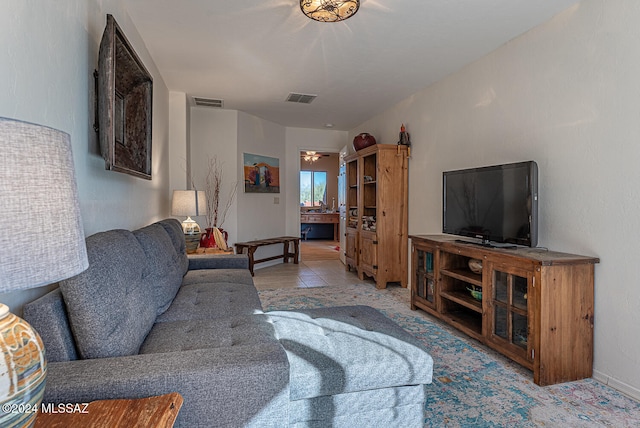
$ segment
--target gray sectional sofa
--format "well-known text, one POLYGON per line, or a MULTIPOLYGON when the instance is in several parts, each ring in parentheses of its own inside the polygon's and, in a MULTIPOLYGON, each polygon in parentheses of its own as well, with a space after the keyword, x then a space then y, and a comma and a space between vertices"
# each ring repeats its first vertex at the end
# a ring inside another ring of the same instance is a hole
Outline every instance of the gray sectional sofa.
POLYGON ((178 391, 185 400, 175 425, 186 427, 383 426, 422 427, 426 385, 432 381, 432 359, 417 340, 374 309, 363 306, 325 308, 309 310, 264 312, 244 255, 214 256, 187 256, 180 223, 170 218, 135 231, 113 230, 92 235, 86 239, 90 266, 86 272, 61 283, 59 288, 24 307, 24 317, 42 335, 49 363, 44 401, 51 403, 86 402, 101 399, 144 397, 178 391))

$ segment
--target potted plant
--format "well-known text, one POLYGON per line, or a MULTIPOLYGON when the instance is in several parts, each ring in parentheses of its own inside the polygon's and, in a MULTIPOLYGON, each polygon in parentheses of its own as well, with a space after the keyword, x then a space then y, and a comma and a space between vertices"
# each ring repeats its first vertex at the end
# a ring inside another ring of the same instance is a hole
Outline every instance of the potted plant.
POLYGON ((235 197, 237 192, 237 180, 231 187, 223 203, 220 195, 224 176, 223 163, 218 161, 216 155, 212 158, 209 158, 208 169, 205 182, 205 194, 207 201, 206 228, 200 239, 200 246, 206 248, 218 247, 224 250, 228 249, 227 248, 228 233, 221 228, 224 222, 235 197))

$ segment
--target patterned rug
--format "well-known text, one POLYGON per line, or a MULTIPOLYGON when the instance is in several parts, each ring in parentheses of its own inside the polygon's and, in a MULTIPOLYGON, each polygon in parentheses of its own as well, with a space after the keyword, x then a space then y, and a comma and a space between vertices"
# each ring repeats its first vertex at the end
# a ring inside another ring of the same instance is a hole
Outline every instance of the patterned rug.
POLYGON ((541 387, 533 384, 532 373, 453 329, 422 311, 411 311, 409 307, 409 291, 391 284, 386 290, 377 290, 371 283, 318 288, 263 290, 260 295, 265 311, 343 305, 368 305, 376 308, 421 340, 426 346, 434 360, 433 382, 428 388, 428 397, 425 408, 425 427, 640 427, 640 403, 592 379, 541 387))

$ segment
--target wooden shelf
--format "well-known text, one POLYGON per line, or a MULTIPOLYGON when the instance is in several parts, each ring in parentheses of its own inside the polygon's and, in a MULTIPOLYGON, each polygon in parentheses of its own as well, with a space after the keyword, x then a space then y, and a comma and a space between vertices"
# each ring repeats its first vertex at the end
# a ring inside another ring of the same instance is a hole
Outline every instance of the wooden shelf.
POLYGON ((451 291, 447 292, 444 291, 440 292, 440 297, 445 298, 456 303, 474 311, 482 314, 482 303, 470 296, 468 292, 464 293, 455 291, 451 291))
POLYGON ((482 275, 476 274, 469 270, 457 269, 453 270, 445 269, 441 269, 440 271, 442 275, 444 275, 461 280, 462 281, 472 284, 476 286, 482 287, 482 275))
POLYGON ((442 313, 442 318, 450 324, 469 335, 481 341, 482 329, 481 319, 477 318, 482 315, 475 315, 466 311, 453 311, 443 314, 442 313))

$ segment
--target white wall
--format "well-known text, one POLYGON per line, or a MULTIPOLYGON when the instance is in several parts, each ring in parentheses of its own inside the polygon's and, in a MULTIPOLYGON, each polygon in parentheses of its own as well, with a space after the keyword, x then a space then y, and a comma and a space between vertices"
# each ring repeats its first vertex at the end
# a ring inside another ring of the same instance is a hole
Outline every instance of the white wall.
POLYGON ((441 174, 444 170, 532 159, 538 162, 540 173, 540 245, 556 250, 601 257, 601 263, 596 266, 595 344, 594 377, 640 399, 640 300, 636 264, 640 257, 638 234, 640 227, 640 121, 638 117, 640 86, 640 3, 634 0, 585 0, 547 23, 514 40, 457 73, 410 97, 378 117, 373 118, 352 131, 351 136, 364 131, 374 134, 379 142, 396 142, 401 122, 406 124, 413 144, 410 165, 410 233, 438 233, 441 229, 441 174))
MULTIPOLYGON (((168 90, 134 26, 126 13, 124 0, 64 0, 43 2, 35 0, 4 0, 0 5, 0 116, 42 124, 68 132, 71 136, 85 235, 116 227, 136 228, 169 215, 168 134, 168 90), (93 72, 97 65, 99 43, 105 26, 107 13, 112 13, 153 78, 153 116, 152 181, 105 170, 93 129, 95 100, 93 72)), ((44 293, 46 287, 24 292, 10 293, 0 296, 0 300, 9 305, 13 311, 20 313, 22 304, 44 293)))
MULTIPOLYGON (((286 190, 290 184, 290 178, 285 168, 287 157, 285 149, 285 127, 244 113, 238 112, 238 137, 237 154, 238 158, 240 187, 238 193, 238 240, 242 241, 268 238, 286 235, 285 209, 287 202, 286 190), (245 193, 243 179, 243 153, 257 154, 279 159, 280 181, 280 193, 245 193)), ((282 248, 278 246, 259 247, 254 255, 256 259, 282 254, 282 248)), ((257 269, 281 262, 277 260, 272 262, 256 265, 257 269)))
MULTIPOLYGON (((241 175, 237 151, 238 131, 238 112, 233 110, 225 110, 202 107, 192 107, 190 115, 190 168, 195 187, 199 190, 205 190, 209 161, 216 158, 223 172, 222 188, 220 193, 221 199, 219 206, 220 212, 226 204, 231 189, 241 175)), ((240 240, 238 236, 238 197, 236 196, 223 224, 216 225, 228 232, 228 244, 232 245, 240 240)), ((203 230, 206 226, 206 219, 203 215, 195 219, 203 230)), ((238 192, 242 192, 239 186, 238 192)))
POLYGON ((191 181, 187 178, 192 175, 190 169, 190 154, 189 150, 190 146, 190 111, 188 98, 185 93, 181 92, 171 91, 169 95, 169 162, 170 190, 186 190, 191 188, 191 181))

